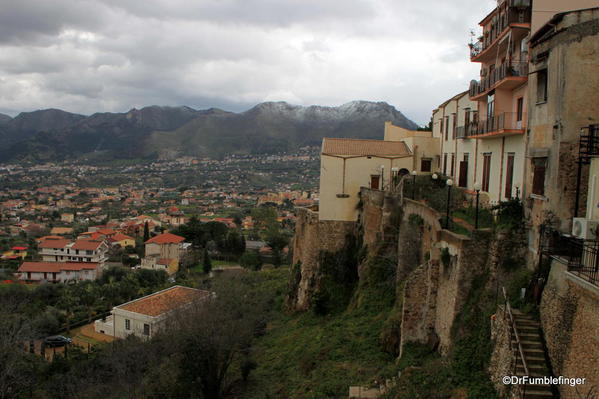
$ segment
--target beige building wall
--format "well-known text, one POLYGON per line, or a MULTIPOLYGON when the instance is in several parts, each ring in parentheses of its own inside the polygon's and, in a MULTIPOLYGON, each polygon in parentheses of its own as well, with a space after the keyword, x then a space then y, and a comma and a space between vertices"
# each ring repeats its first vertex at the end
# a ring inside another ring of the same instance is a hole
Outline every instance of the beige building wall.
POLYGON ((388 187, 391 177, 391 168, 411 170, 413 166, 412 156, 394 159, 373 156, 369 157, 363 156, 351 158, 344 158, 340 156, 333 156, 322 154, 321 159, 320 181, 319 220, 356 221, 360 187, 369 187, 371 175, 382 175, 382 188, 388 187), (381 165, 384 166, 381 174, 381 165))
POLYGON ((179 259, 180 255, 180 244, 176 243, 170 244, 165 244, 149 243, 145 245, 145 257, 154 256, 158 256, 162 258, 170 258, 179 259))
POLYGON ((591 8, 599 6, 597 0, 534 0, 532 6, 533 6, 533 10, 531 22, 531 34, 535 34, 539 28, 540 28, 552 18, 556 14, 561 12, 591 8))
MULTIPOLYGON (((578 148, 581 128, 599 122, 599 103, 596 99, 599 92, 599 21, 599 10, 575 12, 567 15, 554 27, 558 33, 545 40, 531 40, 531 76, 528 87, 529 105, 529 131, 527 145, 527 157, 525 165, 525 211, 532 225, 529 241, 531 259, 535 260, 538 248, 540 225, 551 220, 554 227, 565 233, 570 233, 575 212, 578 148), (545 161, 544 195, 537 195, 532 192, 534 176, 534 162, 545 161), (547 70, 547 101, 537 101, 539 82, 539 71, 547 70)), ((587 203, 588 167, 584 167, 582 175, 578 216, 584 217, 587 203)))
POLYGON ((114 332, 106 332, 106 333, 122 339, 132 334, 141 338, 151 338, 153 333, 155 333, 157 328, 159 328, 159 318, 128 311, 118 308, 114 308, 112 312, 114 325, 113 326, 114 332), (144 324, 148 324, 150 326, 149 335, 144 335, 144 324), (130 329, 126 329, 126 324, 125 320, 130 320, 130 329))
POLYGON ((466 138, 460 138, 460 131, 465 131, 467 121, 473 122, 476 118, 475 114, 478 106, 477 102, 470 100, 467 92, 463 92, 442 104, 433 112, 433 136, 439 138, 440 142, 440 156, 437 171, 446 174, 454 179, 456 185, 459 184, 460 176, 460 162, 465 161, 466 155, 468 159, 468 165, 466 183, 465 188, 472 189, 476 180, 477 158, 477 143, 475 139, 466 138))

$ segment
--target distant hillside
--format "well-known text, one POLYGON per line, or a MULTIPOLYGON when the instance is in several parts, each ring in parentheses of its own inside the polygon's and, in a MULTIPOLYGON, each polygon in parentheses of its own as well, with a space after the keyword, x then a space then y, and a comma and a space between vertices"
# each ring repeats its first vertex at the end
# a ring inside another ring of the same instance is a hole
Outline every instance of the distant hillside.
POLYGON ((8 123, 12 118, 10 116, 0 113, 0 125, 8 123))
POLYGON ((319 145, 324 137, 382 138, 384 122, 388 120, 399 126, 414 129, 418 126, 389 104, 382 102, 355 101, 336 107, 311 106, 307 107, 291 105, 284 102, 272 102, 262 103, 242 113, 233 113, 214 108, 206 110, 195 110, 188 107, 168 107, 154 106, 131 110, 126 113, 98 113, 87 117, 54 109, 23 113, 0 124, 0 162, 25 161, 39 162, 72 159, 103 160, 142 158, 171 158, 183 155, 218 157, 231 153, 245 154, 290 151, 306 145, 319 145))

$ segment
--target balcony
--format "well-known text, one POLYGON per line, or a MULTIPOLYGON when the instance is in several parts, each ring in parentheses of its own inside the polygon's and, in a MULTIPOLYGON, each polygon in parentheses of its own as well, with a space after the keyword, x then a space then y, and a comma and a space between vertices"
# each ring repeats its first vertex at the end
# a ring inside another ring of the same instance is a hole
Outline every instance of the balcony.
POLYGON ((477 62, 480 55, 484 53, 496 44, 498 38, 502 37, 511 25, 516 24, 530 24, 531 20, 531 0, 506 0, 501 2, 492 14, 494 14, 482 37, 475 43, 470 45, 471 53, 471 61, 477 62))
POLYGON ((513 89, 527 80, 528 74, 528 62, 524 61, 513 61, 511 62, 507 62, 489 72, 488 76, 484 77, 479 81, 471 81, 469 89, 469 96, 471 100, 477 100, 493 89, 513 89))
POLYGON ((476 122, 472 122, 466 125, 457 127, 456 130, 456 138, 459 139, 468 139, 478 134, 478 125, 476 122))
POLYGON ((475 126, 470 128, 470 138, 484 138, 489 137, 493 138, 498 137, 519 134, 523 134, 526 127, 526 114, 522 114, 518 118, 518 113, 512 112, 502 113, 491 117, 485 120, 481 120, 474 124, 475 126))
POLYGON ((582 158, 589 162, 589 158, 599 156, 599 124, 593 124, 581 129, 580 142, 579 150, 581 159, 582 158))
POLYGON ((569 272, 576 275, 599 287, 599 241, 595 240, 584 240, 564 234, 552 229, 545 229, 541 231, 541 244, 543 253, 560 262, 567 265, 569 272))

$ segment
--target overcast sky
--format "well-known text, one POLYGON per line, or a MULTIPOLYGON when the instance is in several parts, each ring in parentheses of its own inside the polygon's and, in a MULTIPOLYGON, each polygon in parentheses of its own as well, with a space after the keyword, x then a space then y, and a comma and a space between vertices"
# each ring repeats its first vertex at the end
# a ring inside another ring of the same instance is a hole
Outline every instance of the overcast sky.
POLYGON ((187 105, 197 109, 217 107, 232 111, 242 111, 262 101, 283 101, 303 105, 339 105, 352 100, 387 101, 420 125, 428 122, 432 109, 449 97, 468 88, 469 81, 478 75, 478 66, 469 62, 467 45, 470 31, 493 7, 493 0, 43 0, 0 0, 0 112, 14 116, 20 112, 53 107, 85 114, 103 111, 121 112, 149 105, 187 105))

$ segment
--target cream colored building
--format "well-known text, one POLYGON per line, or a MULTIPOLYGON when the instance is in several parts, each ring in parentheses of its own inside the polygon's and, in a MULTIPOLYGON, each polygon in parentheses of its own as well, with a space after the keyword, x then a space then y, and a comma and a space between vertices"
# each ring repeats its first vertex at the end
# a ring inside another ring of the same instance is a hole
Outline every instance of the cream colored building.
POLYGON ((361 187, 367 187, 378 190, 389 190, 401 175, 412 173, 427 173, 432 172, 438 162, 439 139, 433 137, 431 132, 411 131, 386 122, 383 140, 372 140, 333 138, 323 138, 321 157, 319 210, 319 220, 346 221, 356 221, 359 201, 359 192, 361 187))
POLYGON ((164 326, 169 319, 175 316, 177 311, 183 311, 187 308, 215 296, 213 292, 180 286, 174 286, 161 291, 126 303, 113 308, 110 316, 102 320, 95 320, 94 327, 96 332, 120 338, 125 338, 130 335, 134 335, 143 338, 149 339, 164 326))
POLYGON ((370 140, 331 138, 324 138, 322 146, 320 179, 319 220, 356 221, 360 187, 366 186, 375 189, 383 190, 388 187, 391 180, 392 169, 396 168, 405 170, 408 174, 413 165, 412 153, 404 142, 399 141, 389 142, 381 140, 370 140))
POLYGON ((434 170, 454 179, 457 186, 465 188, 472 189, 476 180, 477 141, 469 137, 475 132, 471 129, 478 119, 477 103, 469 100, 468 91, 456 95, 437 107, 433 112, 433 124, 432 128, 433 136, 439 139, 440 147, 440 153, 439 168, 434 170))

